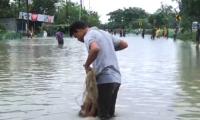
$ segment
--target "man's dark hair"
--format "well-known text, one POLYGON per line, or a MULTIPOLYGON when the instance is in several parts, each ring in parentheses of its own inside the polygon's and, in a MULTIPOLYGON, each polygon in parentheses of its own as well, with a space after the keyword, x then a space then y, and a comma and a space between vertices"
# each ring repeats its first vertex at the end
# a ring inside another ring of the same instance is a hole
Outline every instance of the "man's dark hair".
POLYGON ((70 25, 69 31, 70 29, 69 33, 72 38, 73 34, 77 32, 77 29, 84 29, 88 27, 88 26, 85 22, 81 21, 77 21, 73 23, 70 25))

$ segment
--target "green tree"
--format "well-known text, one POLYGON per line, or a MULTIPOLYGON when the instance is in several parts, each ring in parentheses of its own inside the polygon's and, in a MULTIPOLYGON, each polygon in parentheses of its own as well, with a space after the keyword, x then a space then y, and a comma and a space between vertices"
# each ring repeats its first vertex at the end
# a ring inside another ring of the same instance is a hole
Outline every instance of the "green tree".
MULTIPOLYGON (((109 13, 108 15, 110 16, 109 21, 109 26, 112 26, 112 28, 118 28, 123 27, 128 28, 132 27, 130 28, 138 28, 139 26, 139 19, 143 19, 147 18, 148 14, 143 9, 135 7, 129 7, 127 10, 126 8, 122 10, 123 9, 119 9, 115 11, 109 13)), ((142 20, 141 22, 146 22, 146 20, 142 20)), ((143 24, 144 26, 144 23, 143 24)))
POLYGON ((179 5, 180 13, 176 13, 179 14, 180 14, 181 18, 181 26, 186 30, 187 30, 191 29, 191 25, 193 21, 197 21, 200 22, 200 0, 173 0, 171 1, 176 1, 179 5))
POLYGON ((123 17, 124 17, 123 14, 123 10, 122 9, 118 9, 118 10, 112 12, 111 11, 108 15, 111 17, 107 20, 111 23, 109 23, 110 27, 110 29, 118 28, 122 27, 123 17))
MULTIPOLYGON (((62 5, 65 6, 61 8, 59 12, 56 13, 55 22, 57 24, 70 24, 74 22, 75 21, 79 20, 80 5, 79 4, 68 1, 67 0, 66 5, 62 5)), ((99 17, 97 13, 92 11, 88 11, 84 9, 82 9, 81 12, 81 20, 83 20, 89 23, 90 25, 91 26, 95 26, 93 25, 98 26, 100 24, 99 17)))
POLYGON ((199 8, 200 4, 200 1, 198 0, 181 0, 180 7, 181 12, 184 16, 185 15, 192 17, 192 19, 196 19, 196 20, 200 21, 200 6, 199 8))
POLYGON ((0 12, 1 16, 0 17, 4 18, 7 17, 13 17, 13 13, 9 10, 11 10, 10 1, 11 0, 0 0, 0 12))
POLYGON ((99 16, 97 12, 92 11, 88 11, 84 10, 83 17, 84 15, 84 18, 82 17, 83 20, 87 21, 87 24, 88 22, 90 26, 99 26, 100 24, 99 16))
POLYGON ((161 8, 158 9, 154 14, 150 15, 148 19, 150 21, 148 22, 152 24, 152 26, 160 27, 163 26, 167 26, 172 28, 173 26, 174 28, 175 20, 175 11, 173 11, 173 7, 171 6, 161 4, 161 8))
POLYGON ((30 11, 33 12, 37 13, 38 14, 43 14, 54 15, 56 11, 55 4, 56 2, 57 4, 58 0, 33 0, 32 6, 31 4, 30 7, 30 11))

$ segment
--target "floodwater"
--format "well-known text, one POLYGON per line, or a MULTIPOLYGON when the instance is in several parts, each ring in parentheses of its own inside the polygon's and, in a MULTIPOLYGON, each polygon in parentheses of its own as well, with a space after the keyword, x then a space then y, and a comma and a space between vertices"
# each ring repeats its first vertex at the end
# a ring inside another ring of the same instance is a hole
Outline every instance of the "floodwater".
MULTIPOLYGON (((77 114, 79 110, 82 99, 82 95, 84 88, 84 83, 85 73, 82 66, 86 58, 87 53, 84 44, 81 43, 71 38, 65 38, 65 42, 63 47, 59 47, 55 38, 41 39, 31 39, 0 41, 0 120, 97 120, 97 118, 80 118, 77 114)), ((122 76, 122 84, 119 93, 116 106, 116 117, 112 120, 200 120, 200 52, 193 43, 187 43, 179 41, 174 42, 172 39, 163 39, 163 38, 152 40, 147 35, 144 40, 139 36, 129 35, 125 38, 129 45, 128 49, 117 52, 122 76)))

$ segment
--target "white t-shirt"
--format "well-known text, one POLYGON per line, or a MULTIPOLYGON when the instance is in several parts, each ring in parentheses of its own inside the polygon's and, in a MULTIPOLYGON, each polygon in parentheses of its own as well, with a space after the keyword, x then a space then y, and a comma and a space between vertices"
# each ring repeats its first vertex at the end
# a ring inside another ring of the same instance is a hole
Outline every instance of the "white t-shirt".
POLYGON ((114 47, 118 45, 120 40, 116 38, 112 35, 107 32, 93 27, 89 29, 84 38, 84 42, 86 45, 88 52, 89 50, 90 44, 95 41, 98 45, 100 49, 96 59, 95 60, 92 65, 96 72, 97 76, 97 84, 110 83, 121 83, 121 77, 119 69, 118 62, 114 47))

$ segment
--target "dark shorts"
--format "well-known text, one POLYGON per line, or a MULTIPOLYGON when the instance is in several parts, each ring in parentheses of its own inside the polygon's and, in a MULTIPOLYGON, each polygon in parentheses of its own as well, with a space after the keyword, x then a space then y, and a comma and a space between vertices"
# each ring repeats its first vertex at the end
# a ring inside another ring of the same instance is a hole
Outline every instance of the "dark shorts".
POLYGON ((99 84, 98 87, 98 96, 99 94, 98 99, 98 116, 101 118, 108 118, 113 117, 115 112, 115 108, 116 100, 118 92, 120 85, 119 83, 107 83, 103 84, 99 84))
POLYGON ((64 44, 64 40, 62 39, 58 39, 58 44, 64 44))

